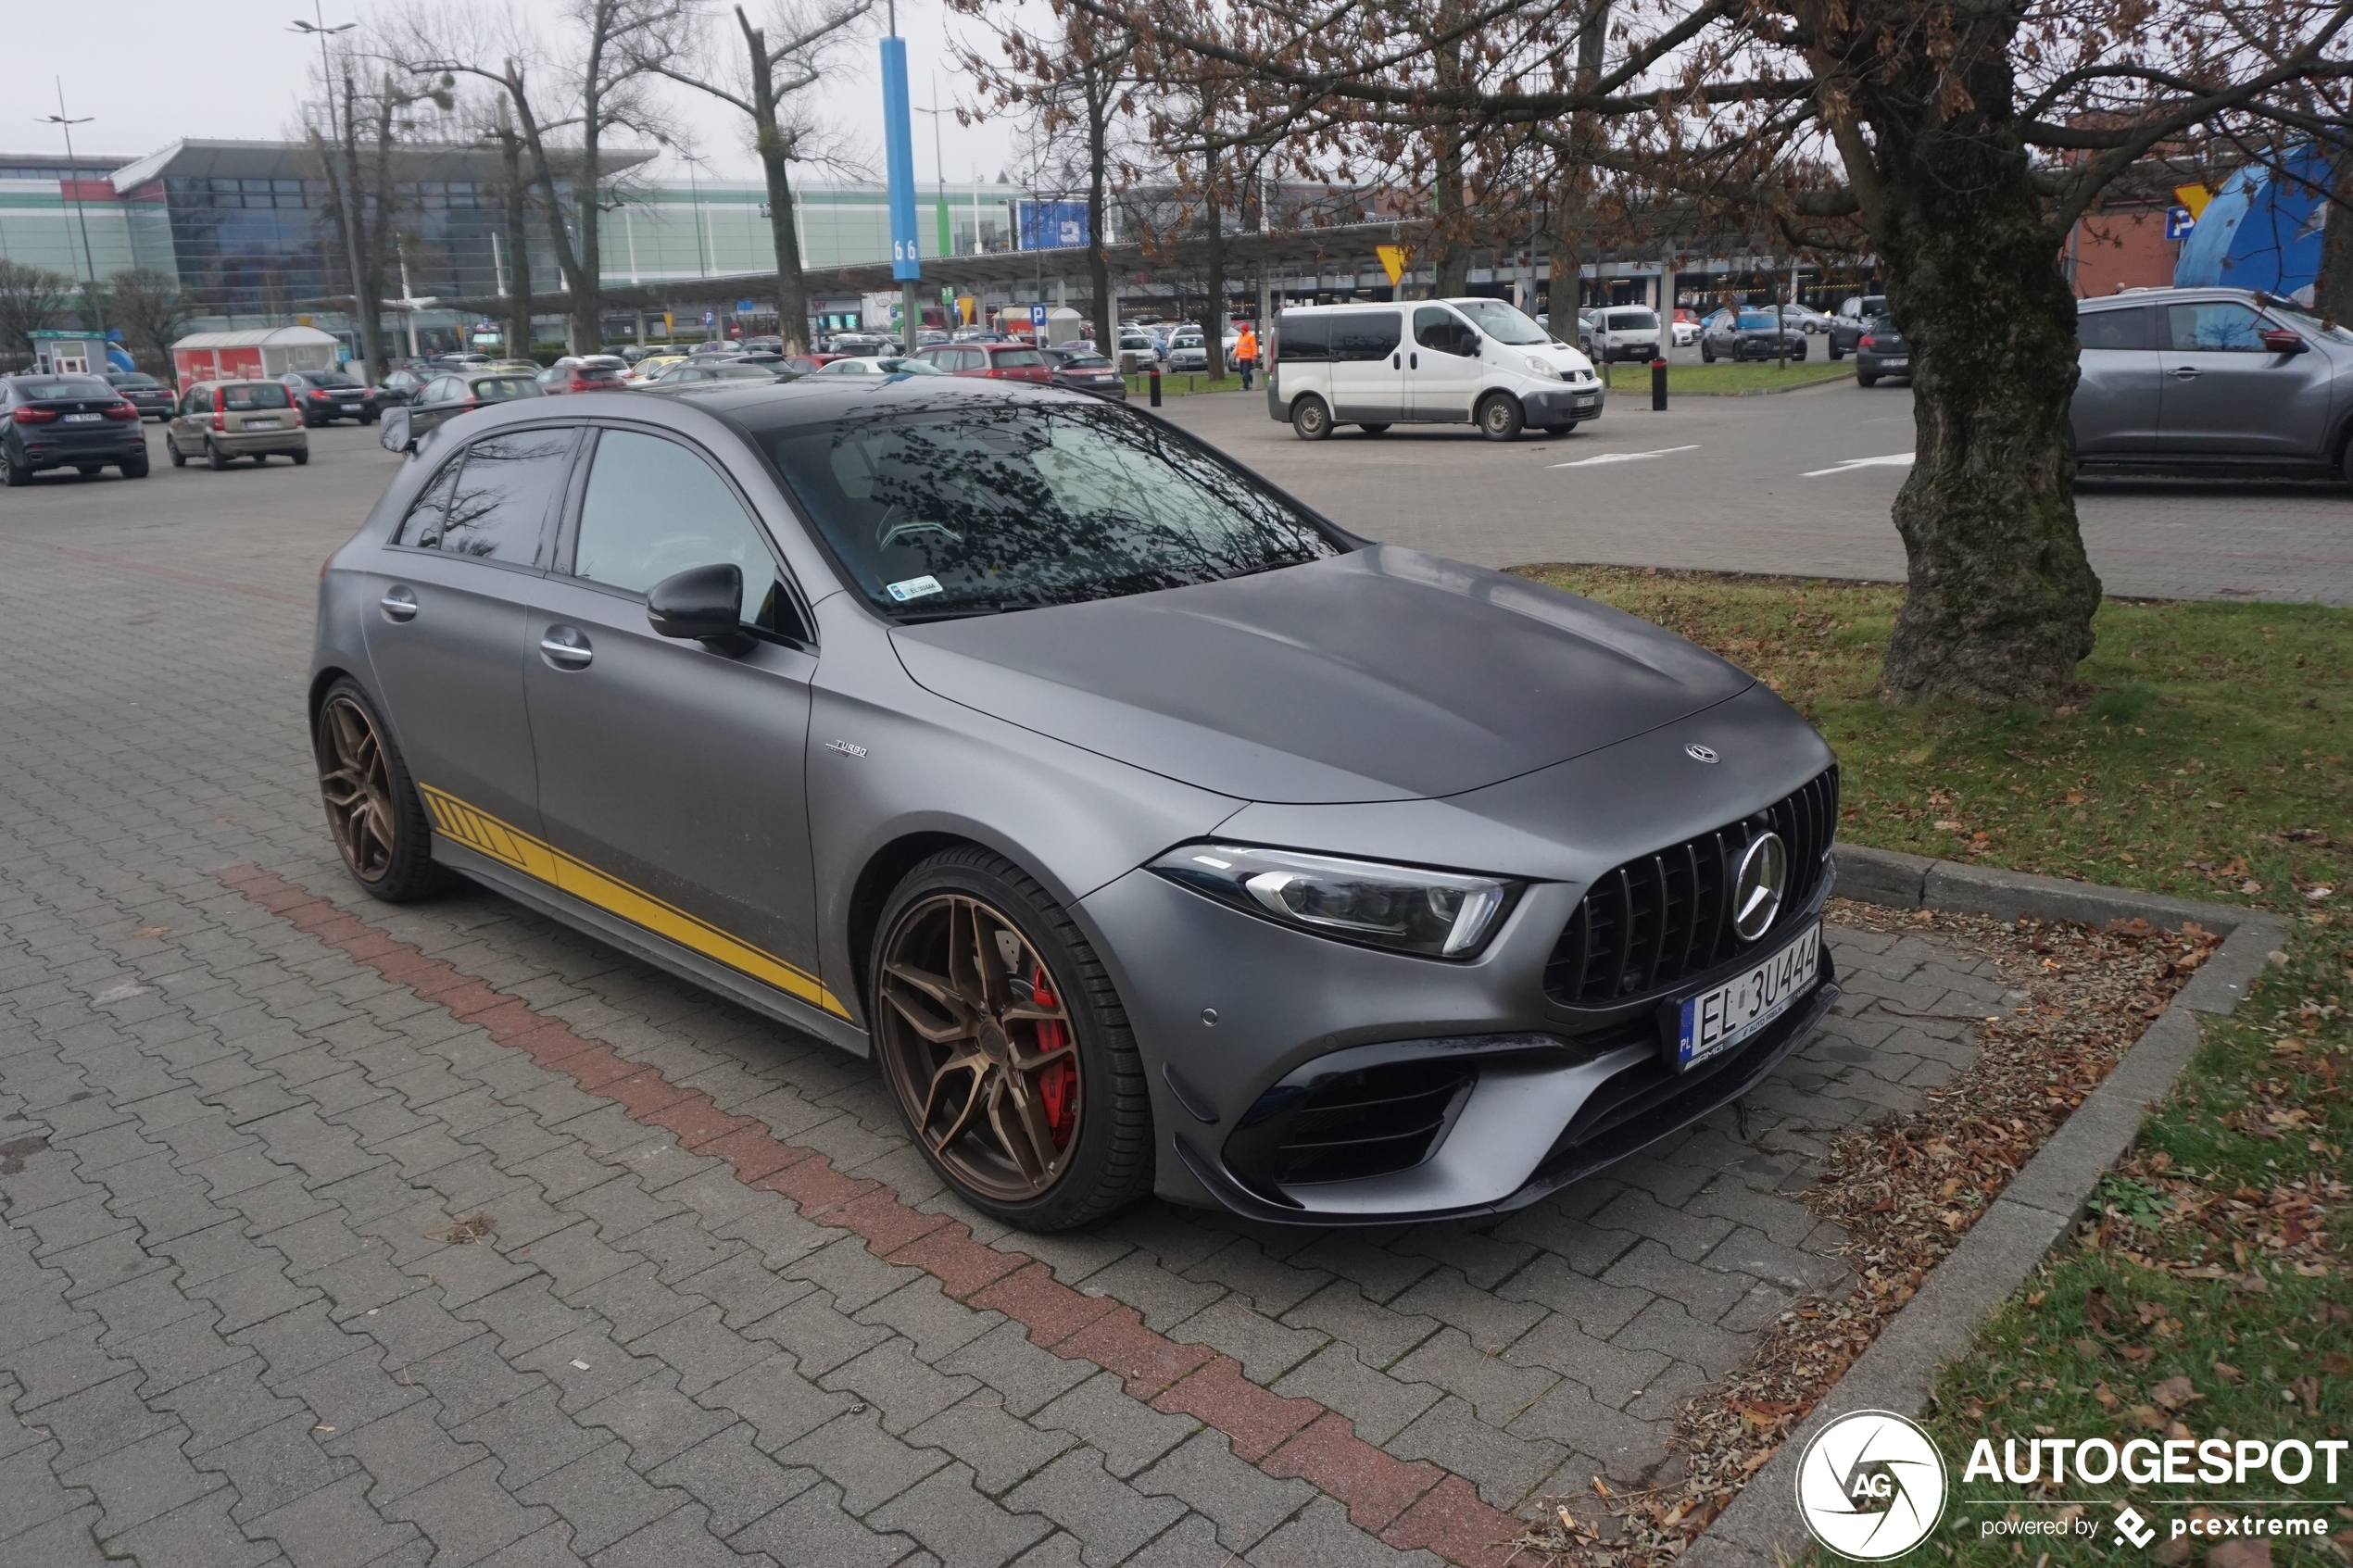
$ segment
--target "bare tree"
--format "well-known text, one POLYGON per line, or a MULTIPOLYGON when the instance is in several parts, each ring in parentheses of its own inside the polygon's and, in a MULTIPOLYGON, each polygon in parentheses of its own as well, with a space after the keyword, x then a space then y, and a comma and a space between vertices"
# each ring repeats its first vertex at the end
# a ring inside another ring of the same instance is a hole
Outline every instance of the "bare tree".
MULTIPOLYGON (((1111 353, 1117 326, 1116 297, 1104 253, 1114 183, 1134 171, 1123 126, 1136 113, 1138 85, 1129 69, 1137 43, 1133 36, 1084 12, 1065 11, 1057 18, 1058 30, 1038 37, 1017 28, 1000 40, 1006 57, 1002 64, 968 50, 964 61, 988 97, 1007 110, 1030 113, 1046 161, 1063 166, 1063 188, 1083 191, 1088 215, 1088 255, 1094 342, 1111 353)), ((954 8, 975 15, 984 12, 989 0, 950 0, 954 8)))
POLYGON ((484 18, 461 6, 409 13, 384 44, 388 54, 411 71, 472 79, 487 83, 511 106, 511 132, 529 162, 529 175, 548 218, 548 238, 568 290, 571 340, 575 352, 595 353, 602 341, 600 215, 615 199, 606 144, 613 132, 629 131, 649 138, 668 135, 668 119, 647 86, 667 60, 666 44, 691 8, 691 0, 567 0, 554 45, 545 45, 510 20, 484 18))
POLYGON ((0 257, 0 349, 19 362, 31 362, 32 332, 52 328, 65 312, 79 287, 74 280, 51 270, 0 257))
POLYGON ((142 350, 149 367, 172 375, 171 348, 194 313, 175 277, 142 267, 116 272, 107 280, 111 314, 135 349, 142 350))
POLYGON ((2270 0, 2260 48, 2239 25, 2253 9, 2230 0, 1654 0, 1612 18, 1600 70, 1579 70, 1593 0, 1464 0, 1441 28, 1428 25, 1429 0, 1048 0, 1135 31, 1151 44, 1139 68, 1171 82, 1228 80, 1246 138, 1280 134, 1379 162, 1438 121, 1464 132, 1473 170, 1500 169, 1531 147, 1648 200, 1752 212, 1789 245, 1869 253, 1883 269, 1890 305, 1912 348, 1917 458, 1893 509, 1908 560, 1908 590, 1883 667, 1884 690, 1897 699, 1948 697, 1987 706, 2069 699, 2100 596, 2075 516, 2066 416, 2075 375, 2074 302, 2059 261, 2068 233, 2105 190, 2164 143, 2221 122, 2294 124, 2301 85, 2345 79, 2353 0, 2270 0), (1433 56, 1460 43, 1466 81, 1439 82, 1433 56), (1591 146, 1572 142, 1584 115, 1598 128, 1591 146))
POLYGON ((751 125, 751 144, 762 166, 777 272, 776 296, 781 333, 788 354, 807 351, 809 307, 794 212, 791 165, 822 149, 823 134, 801 96, 835 75, 838 47, 855 36, 877 0, 771 0, 761 25, 755 26, 741 5, 733 7, 741 50, 726 48, 702 14, 690 13, 669 30, 648 32, 648 69, 716 97, 747 116, 751 125), (732 70, 719 63, 728 54, 735 59, 732 70))
POLYGON ((445 109, 452 107, 454 80, 446 73, 417 73, 383 62, 366 44, 347 46, 333 56, 323 92, 340 100, 333 146, 314 125, 307 136, 327 187, 328 229, 341 247, 357 250, 345 259, 344 277, 354 291, 351 313, 359 336, 362 375, 371 381, 383 375, 387 364, 382 329, 388 257, 397 245, 402 201, 396 160, 399 149, 411 139, 410 113, 425 103, 445 109))

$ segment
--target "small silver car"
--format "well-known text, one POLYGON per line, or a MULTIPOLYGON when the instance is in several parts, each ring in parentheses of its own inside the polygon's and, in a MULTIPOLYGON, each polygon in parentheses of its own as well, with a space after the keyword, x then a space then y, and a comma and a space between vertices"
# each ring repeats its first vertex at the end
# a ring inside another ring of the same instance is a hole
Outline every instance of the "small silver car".
POLYGON ((2353 333, 2290 303, 2248 291, 2206 288, 2140 290, 2078 303, 2079 379, 2070 409, 2070 444, 2079 464, 2178 469, 2192 471, 2329 472, 2353 480, 2353 333))
POLYGON ((532 399, 466 413, 427 436, 322 576, 308 707, 329 827, 353 876, 380 898, 417 899, 457 872, 854 1054, 875 1057, 921 1150, 964 1201, 1032 1230, 1076 1225, 1150 1192, 1277 1223, 1369 1224, 1509 1210, 1625 1157, 1747 1092, 1812 1030, 1838 995, 1821 933, 1838 777, 1821 737, 1768 689, 1713 655, 1630 617, 1529 582, 1358 538, 1166 423, 1088 395, 955 377, 817 377, 795 383, 532 399))

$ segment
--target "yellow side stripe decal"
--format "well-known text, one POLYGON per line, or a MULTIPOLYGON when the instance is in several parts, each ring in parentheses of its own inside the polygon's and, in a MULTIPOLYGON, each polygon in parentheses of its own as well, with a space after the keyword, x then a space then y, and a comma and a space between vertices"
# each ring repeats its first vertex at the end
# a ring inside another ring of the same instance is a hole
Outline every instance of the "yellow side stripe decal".
POLYGON ((453 841, 617 916, 843 1018, 850 1017, 846 1008, 816 977, 700 920, 432 786, 420 784, 439 832, 453 841))

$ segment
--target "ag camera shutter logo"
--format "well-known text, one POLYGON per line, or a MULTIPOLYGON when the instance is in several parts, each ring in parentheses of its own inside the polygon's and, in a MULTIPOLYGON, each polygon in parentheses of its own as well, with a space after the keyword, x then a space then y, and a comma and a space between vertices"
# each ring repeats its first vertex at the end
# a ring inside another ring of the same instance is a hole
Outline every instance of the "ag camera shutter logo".
POLYGON ((1851 1559, 1875 1562, 1898 1556, 1924 1541, 1939 1523, 1948 1494, 1948 1477, 1943 1458, 1923 1428, 1903 1416, 1885 1411, 1860 1411, 1837 1418, 1822 1427, 1807 1444, 1800 1461, 1795 1492, 1800 1514, 1814 1537, 1831 1551, 1851 1559))

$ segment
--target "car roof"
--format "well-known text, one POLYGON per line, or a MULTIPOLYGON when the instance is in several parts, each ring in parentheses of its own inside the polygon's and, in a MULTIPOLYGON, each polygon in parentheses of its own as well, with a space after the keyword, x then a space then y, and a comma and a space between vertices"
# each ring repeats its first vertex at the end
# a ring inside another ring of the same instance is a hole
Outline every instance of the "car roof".
POLYGON ((2228 300, 2245 303, 2258 308, 2277 306, 2294 309, 2309 308, 2255 290, 2220 286, 2177 287, 2134 287, 2111 295, 2085 297, 2077 301, 2079 312, 2156 303, 2162 299, 2219 301, 2228 300))

